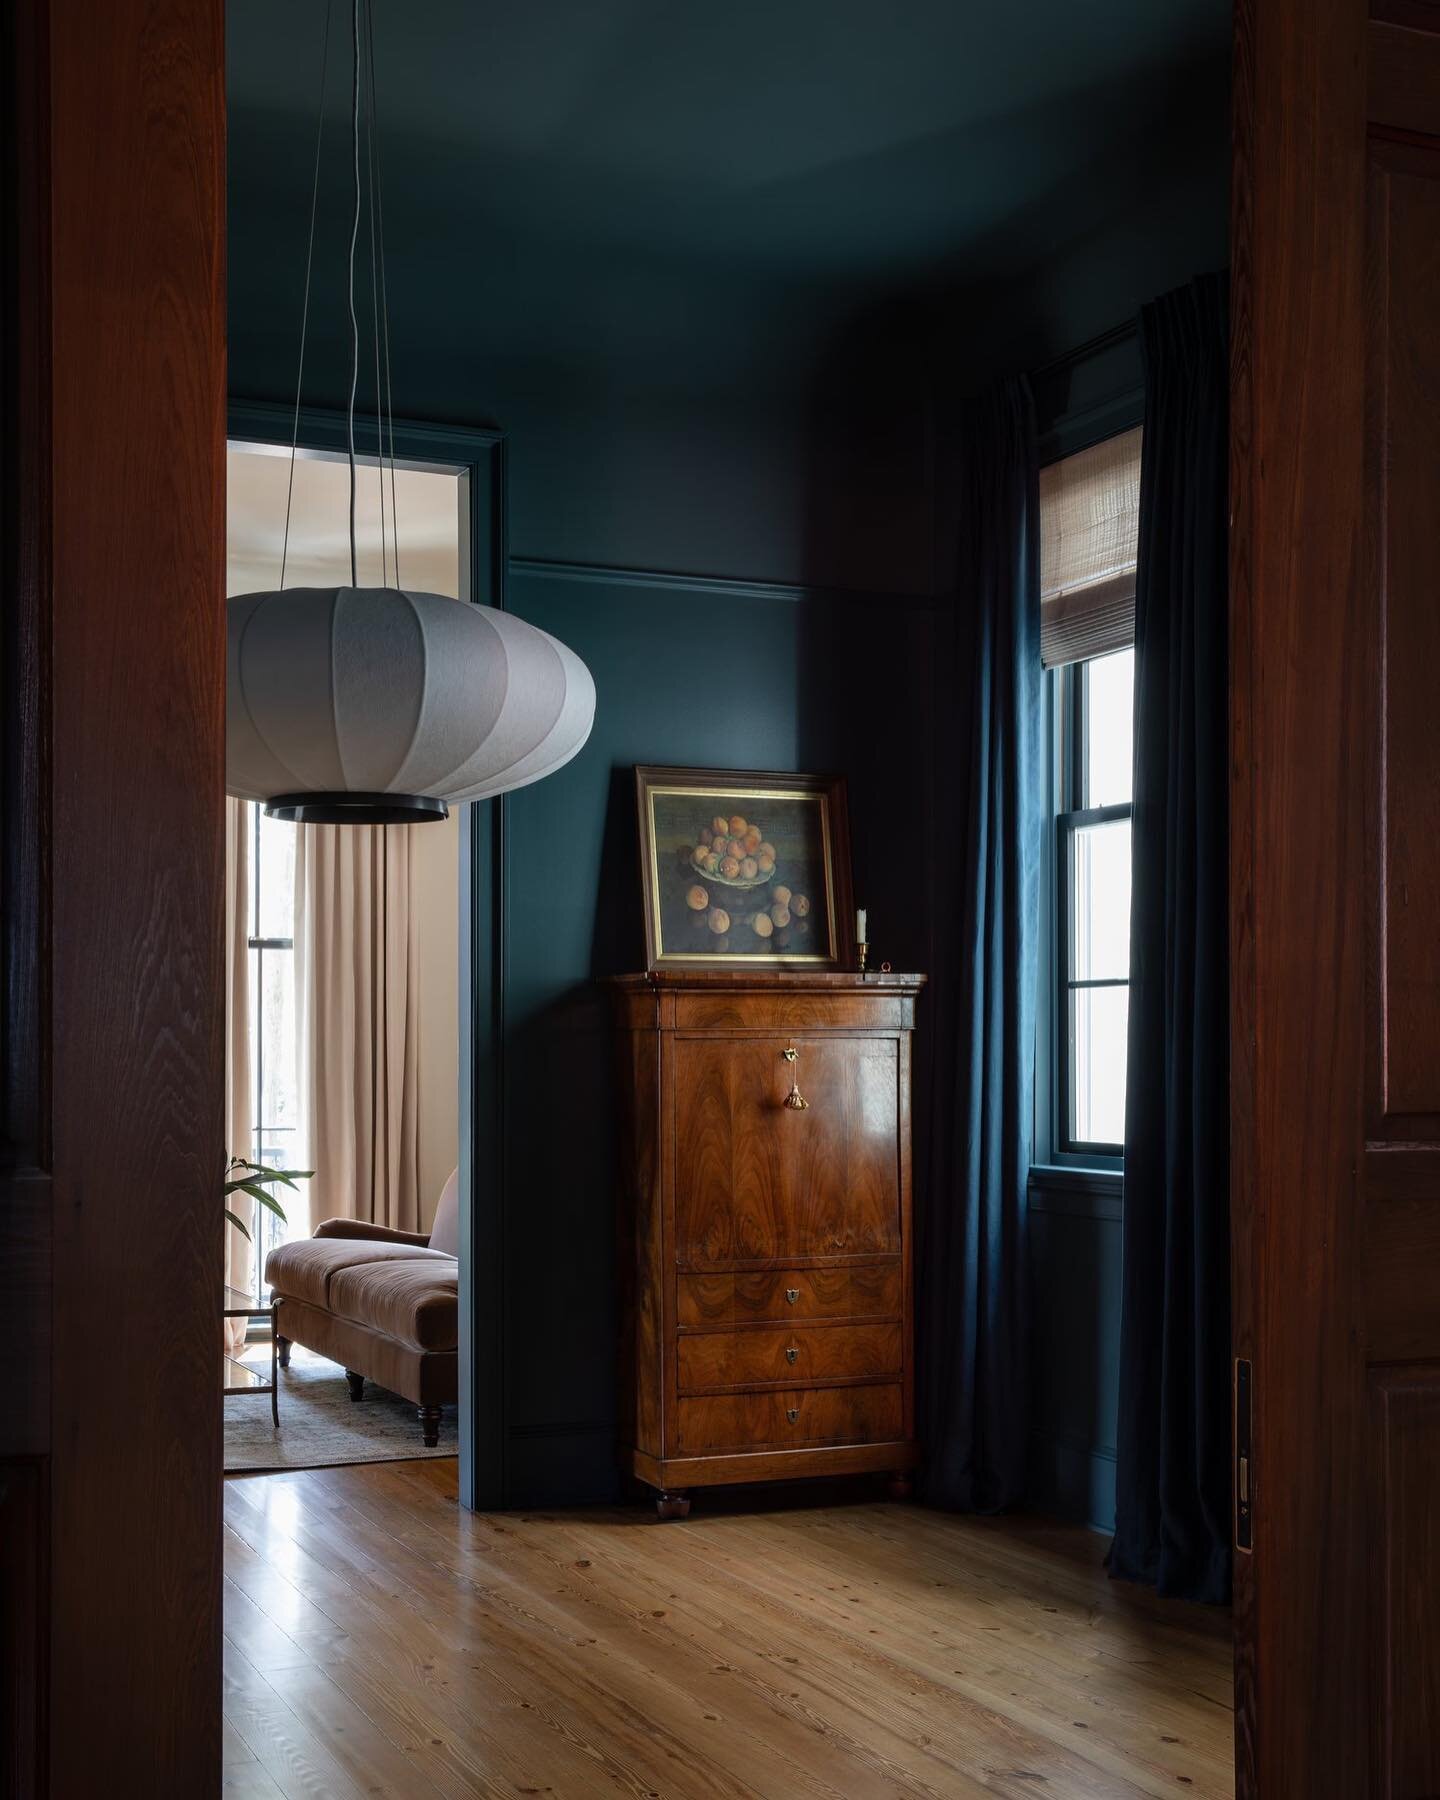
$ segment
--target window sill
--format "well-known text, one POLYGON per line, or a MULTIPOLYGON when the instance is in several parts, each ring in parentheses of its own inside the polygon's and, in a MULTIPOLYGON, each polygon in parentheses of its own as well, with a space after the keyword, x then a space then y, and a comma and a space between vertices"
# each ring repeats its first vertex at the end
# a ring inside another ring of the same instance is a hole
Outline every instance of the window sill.
POLYGON ((1097 1169, 1069 1165, 1033 1164, 1029 1173, 1028 1198, 1031 1209, 1039 1212, 1117 1221, 1122 1217, 1123 1172, 1116 1169, 1097 1169))

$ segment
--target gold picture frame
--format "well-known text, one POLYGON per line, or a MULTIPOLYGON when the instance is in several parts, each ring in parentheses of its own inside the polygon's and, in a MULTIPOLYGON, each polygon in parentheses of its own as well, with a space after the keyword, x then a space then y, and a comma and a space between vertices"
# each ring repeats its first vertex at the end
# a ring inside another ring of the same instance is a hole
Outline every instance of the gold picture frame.
POLYGON ((644 765, 635 769, 648 970, 683 967, 738 971, 770 967, 840 971, 852 967, 854 944, 846 786, 840 776, 644 765))

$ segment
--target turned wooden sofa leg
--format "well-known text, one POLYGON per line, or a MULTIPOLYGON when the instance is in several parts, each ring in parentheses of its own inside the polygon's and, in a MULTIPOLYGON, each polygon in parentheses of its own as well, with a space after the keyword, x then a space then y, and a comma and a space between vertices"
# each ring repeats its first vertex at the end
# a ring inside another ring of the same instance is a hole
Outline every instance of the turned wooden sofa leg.
POLYGON ((290 1365, 291 1340, 283 1336, 277 1336, 276 1346, 279 1365, 281 1369, 288 1369, 290 1365))
POLYGON ((360 1402, 364 1396, 364 1377, 361 1373, 347 1369, 345 1373, 349 1391, 349 1396, 352 1402, 360 1402))
POLYGON ((436 1447, 438 1443, 439 1426, 441 1419, 441 1408, 437 1406, 423 1406, 417 1409, 423 1432, 423 1440, 426 1447, 436 1447))

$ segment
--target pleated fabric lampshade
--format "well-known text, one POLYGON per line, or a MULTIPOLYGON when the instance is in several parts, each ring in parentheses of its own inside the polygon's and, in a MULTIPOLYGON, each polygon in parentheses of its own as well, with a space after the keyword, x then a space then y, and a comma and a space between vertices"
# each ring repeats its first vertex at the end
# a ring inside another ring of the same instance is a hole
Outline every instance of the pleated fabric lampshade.
POLYGON ((539 780, 571 761, 589 737, 595 710, 595 686, 586 665, 558 639, 509 614, 436 594, 389 588, 341 587, 260 592, 235 596, 228 603, 227 682, 227 790, 236 797, 263 802, 274 816, 310 822, 394 823, 444 817, 449 803, 492 797, 539 780))

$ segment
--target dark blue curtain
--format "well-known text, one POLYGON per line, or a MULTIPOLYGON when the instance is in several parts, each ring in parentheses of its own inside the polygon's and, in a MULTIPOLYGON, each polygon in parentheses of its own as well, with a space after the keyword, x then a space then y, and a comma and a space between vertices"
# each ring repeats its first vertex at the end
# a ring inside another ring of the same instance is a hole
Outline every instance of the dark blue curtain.
POLYGON ((926 1194, 919 1366, 922 1373, 923 1495, 931 1504, 966 1510, 995 1511, 1023 1498, 1028 1432, 1027 1186, 1032 1128, 1041 794, 1041 671, 1039 637, 1038 471, 1033 407, 1026 383, 1005 383, 969 407, 961 423, 956 598, 943 634, 934 830, 940 917, 931 989, 925 1001, 932 1038, 932 1155, 926 1194))
POLYGON ((1136 722, 1131 953, 1116 1533, 1110 1556, 1111 1572, 1195 1601, 1224 1602, 1230 1594, 1230 1346, 1228 1157, 1227 638, 1227 327, 1225 279, 1213 275, 1144 308, 1141 319, 1146 384, 1136 606, 1136 722))

